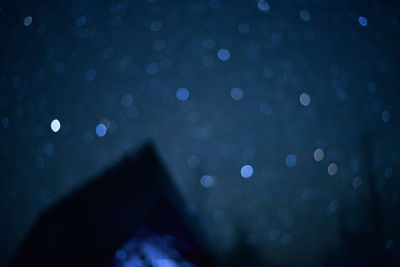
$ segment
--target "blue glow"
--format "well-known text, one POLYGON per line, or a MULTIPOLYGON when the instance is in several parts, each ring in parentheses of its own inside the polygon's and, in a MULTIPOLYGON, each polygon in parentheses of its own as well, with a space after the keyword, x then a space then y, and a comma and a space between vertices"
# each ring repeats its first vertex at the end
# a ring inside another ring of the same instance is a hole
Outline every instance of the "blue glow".
POLYGON ((280 230, 278 229, 273 229, 269 231, 268 236, 269 240, 278 240, 280 236, 280 230))
POLYGON ((212 176, 208 175, 204 175, 200 180, 200 184, 205 188, 209 188, 214 185, 214 180, 212 176))
POLYGON ((208 50, 213 48, 215 44, 214 40, 210 38, 205 38, 207 39, 203 39, 201 43, 203 47, 203 48, 208 49, 208 50))
POLYGON ((244 94, 242 90, 243 89, 237 88, 233 88, 231 91, 231 95, 232 99, 237 100, 235 101, 239 101, 243 98, 244 94))
POLYGON ((102 123, 101 123, 97 125, 96 130, 96 134, 100 137, 106 136, 104 135, 107 133, 107 129, 105 125, 102 123))
POLYGON ((251 177, 253 174, 253 170, 252 166, 248 165, 244 165, 241 169, 241 176, 246 179, 251 177))
POLYGON ((79 27, 84 26, 82 25, 86 24, 86 17, 84 16, 79 16, 76 20, 76 25, 79 27))
POLYGON ((270 6, 267 1, 263 0, 258 0, 258 1, 257 5, 260 10, 263 11, 268 11, 270 8, 270 6))
POLYGON ((217 53, 218 58, 223 61, 226 61, 230 59, 231 55, 229 50, 222 48, 223 49, 219 49, 217 53))
POLYGON ((328 166, 328 174, 332 176, 336 174, 338 170, 338 168, 337 164, 333 163, 330 163, 328 166))
POLYGON ((9 121, 8 117, 4 117, 1 122, 3 128, 7 128, 9 125, 9 121))
POLYGON ((176 98, 179 100, 184 101, 188 99, 190 95, 190 93, 188 89, 186 88, 179 88, 176 92, 176 98))
POLYGON ((376 91, 376 84, 372 81, 371 80, 368 84, 368 88, 370 92, 371 93, 375 93, 376 91))
POLYGON ((337 88, 337 97, 341 100, 345 100, 347 96, 347 95, 346 91, 342 88, 337 88))
POLYGON ((362 179, 359 177, 355 177, 353 180, 352 184, 354 189, 358 189, 362 184, 362 179))
POLYGON ((368 23, 368 21, 366 17, 362 16, 360 16, 358 20, 361 26, 366 27, 368 23))
POLYGON ((87 71, 85 77, 88 82, 89 82, 93 81, 96 77, 96 71, 92 69, 91 69, 87 71))
POLYGON ((386 123, 388 123, 390 119, 390 117, 391 117, 389 112, 385 110, 385 111, 382 112, 382 120, 386 123))
POLYGON ((146 69, 146 73, 150 75, 154 75, 154 74, 158 73, 159 69, 159 67, 157 63, 151 62, 153 63, 148 64, 147 68, 146 69))
POLYGON ((294 154, 290 154, 286 157, 285 162, 286 166, 290 168, 294 167, 296 165, 297 161, 297 159, 295 155, 294 154))
POLYGON ((386 167, 384 172, 384 176, 387 178, 388 178, 392 177, 393 171, 391 167, 386 167))
POLYGON ((388 249, 388 250, 393 248, 394 244, 393 240, 388 240, 385 245, 386 249, 388 249))
POLYGON ((288 233, 286 233, 282 235, 281 238, 281 243, 283 244, 287 244, 291 243, 292 239, 292 234, 288 233))
POLYGON ((24 25, 27 26, 31 25, 32 21, 32 17, 30 16, 28 16, 24 18, 24 25))
POLYGON ((310 21, 311 17, 310 13, 308 11, 304 10, 301 10, 299 14, 301 19, 304 21, 310 21))

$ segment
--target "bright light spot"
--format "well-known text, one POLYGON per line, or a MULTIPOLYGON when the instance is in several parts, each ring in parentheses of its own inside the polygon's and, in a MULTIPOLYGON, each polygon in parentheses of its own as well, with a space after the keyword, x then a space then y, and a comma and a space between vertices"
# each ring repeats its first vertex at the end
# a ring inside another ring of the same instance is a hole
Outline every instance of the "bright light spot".
POLYGON ((200 184, 205 188, 209 188, 214 185, 214 180, 212 176, 208 175, 204 175, 200 180, 200 184))
POLYGON ((107 129, 105 125, 102 123, 101 123, 97 125, 96 130, 96 134, 100 137, 106 136, 104 135, 107 133, 107 129))
POLYGON ((390 119, 390 114, 389 112, 385 110, 385 111, 382 112, 382 120, 386 123, 388 123, 390 119))
POLYGON ((51 125, 50 126, 53 132, 58 132, 60 130, 61 126, 60 121, 58 119, 54 119, 51 123, 51 125))
POLYGON ((290 154, 286 157, 285 162, 286 166, 290 168, 294 167, 296 165, 297 161, 297 159, 295 155, 294 154, 290 154))
POLYGON ((32 21, 33 20, 31 16, 28 16, 24 18, 24 25, 27 26, 31 25, 32 21))
POLYGON ((179 100, 184 101, 188 99, 190 95, 190 93, 188 89, 186 88, 179 88, 176 92, 176 98, 179 100))
POLYGON ((309 105, 311 100, 309 95, 307 93, 303 93, 300 95, 300 99, 299 97, 300 102, 303 106, 307 106, 309 105))
POLYGON ((241 169, 241 176, 246 179, 251 177, 253 174, 253 170, 252 166, 248 165, 244 165, 241 169))
POLYGON ((301 10, 299 13, 300 18, 304 21, 310 21, 311 17, 310 13, 309 12, 305 10, 301 10))
POLYGON ((319 148, 315 150, 314 153, 314 157, 315 161, 320 162, 318 161, 322 161, 325 155, 324 151, 320 148, 319 148))
POLYGON ((366 27, 368 23, 368 21, 366 17, 362 16, 360 16, 358 20, 361 26, 366 27))
POLYGON ((362 180, 361 178, 357 176, 357 177, 354 178, 352 184, 354 189, 358 189, 362 184, 362 180))
POLYGON ((223 61, 225 61, 229 60, 229 59, 231 55, 229 50, 222 48, 223 49, 219 49, 217 53, 218 58, 223 61))
POLYGON ((328 174, 332 176, 336 174, 338 170, 338 166, 334 163, 330 163, 332 164, 329 164, 328 169, 328 174))
POLYGON ((231 91, 231 95, 232 99, 237 100, 235 101, 239 101, 243 98, 244 94, 242 90, 243 89, 237 88, 233 88, 231 91))
POLYGON ((91 69, 87 71, 85 75, 86 80, 89 82, 93 81, 96 77, 96 71, 92 69, 91 69))
POLYGON ((258 4, 257 4, 259 9, 262 11, 267 11, 271 8, 270 7, 267 1, 263 0, 258 0, 258 4))

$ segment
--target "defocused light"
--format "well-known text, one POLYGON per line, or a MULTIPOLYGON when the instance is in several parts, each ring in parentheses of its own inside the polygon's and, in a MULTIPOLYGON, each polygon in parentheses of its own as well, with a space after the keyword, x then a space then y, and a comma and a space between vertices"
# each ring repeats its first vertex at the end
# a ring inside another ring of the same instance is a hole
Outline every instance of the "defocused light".
POLYGON ((303 93, 300 95, 300 99, 299 97, 300 102, 303 106, 307 106, 309 105, 311 100, 310 101, 310 97, 307 93, 303 93))
POLYGON ((237 100, 235 101, 240 101, 243 97, 244 94, 243 93, 242 89, 238 88, 233 88, 231 91, 231 95, 232 99, 237 100))
POLYGON ((320 148, 319 148, 315 150, 314 153, 314 157, 315 161, 317 161, 318 162, 323 160, 325 154, 323 150, 320 148))
POLYGON ((388 178, 392 177, 393 171, 391 167, 386 167, 384 172, 384 176, 387 178, 388 178))
POLYGON ((368 88, 370 92, 371 93, 375 93, 376 91, 376 84, 372 81, 371 80, 368 84, 368 88))
POLYGON ((203 39, 201 43, 204 48, 210 50, 208 49, 212 49, 213 48, 215 44, 214 40, 210 38, 205 38, 207 39, 203 39))
POLYGON ((151 31, 157 32, 157 31, 161 30, 162 26, 162 23, 158 21, 153 21, 150 23, 150 27, 149 27, 151 31))
POLYGON ((105 135, 107 131, 107 130, 106 126, 102 123, 101 123, 97 125, 96 130, 96 134, 100 137, 106 136, 105 135))
POLYGON ((179 88, 176 92, 176 98, 179 100, 184 101, 188 99, 190 95, 190 93, 188 89, 186 88, 179 88))
POLYGON ((336 200, 332 200, 329 205, 328 208, 331 213, 337 212, 336 211, 338 207, 338 201, 336 200))
POLYGON ((208 175, 204 175, 200 180, 200 184, 205 188, 209 188, 214 185, 214 180, 212 176, 208 175))
POLYGON ((1 124, 3 128, 7 128, 9 125, 9 121, 8 117, 4 117, 1 122, 1 124))
POLYGON ((385 110, 385 111, 382 112, 382 120, 386 123, 388 123, 390 119, 390 114, 389 112, 385 110))
POLYGON ((223 49, 219 49, 217 53, 218 58, 223 61, 225 61, 229 60, 229 59, 231 55, 230 56, 230 51, 226 49, 222 48, 223 49))
POLYGON ((79 16, 76 20, 76 25, 79 27, 83 26, 86 22, 86 17, 84 16, 79 16))
POLYGON ((281 238, 281 243, 283 244, 287 244, 291 243, 292 239, 292 235, 290 233, 286 233, 282 235, 281 238))
POLYGON ((240 23, 238 26, 238 31, 241 33, 245 34, 249 32, 250 30, 250 26, 248 24, 244 23, 240 23))
POLYGON ((328 174, 332 176, 336 174, 338 170, 338 166, 334 163, 330 163, 332 164, 329 164, 328 169, 328 174))
POLYGON ((150 62, 147 66, 146 71, 147 74, 152 75, 156 74, 159 70, 159 67, 157 63, 153 62, 151 64, 150 62))
POLYGON ((200 164, 200 160, 198 156, 194 155, 190 155, 187 160, 187 165, 191 168, 195 168, 199 166, 200 164))
POLYGON ((51 125, 50 126, 53 132, 58 132, 60 130, 61 126, 60 121, 58 119, 54 119, 51 123, 51 125))
POLYGON ((286 157, 285 162, 286 166, 290 168, 294 167, 296 165, 297 161, 297 159, 295 155, 294 154, 290 154, 286 157))
POLYGON ((259 9, 262 11, 268 11, 270 8, 269 3, 267 1, 263 0, 258 0, 258 4, 257 4, 259 9))
POLYGON ((362 180, 361 178, 357 176, 357 177, 354 178, 352 184, 354 189, 358 189, 362 184, 362 180))
POLYGON ((248 165, 244 165, 241 169, 241 176, 246 179, 251 177, 253 174, 253 170, 252 166, 248 165))
POLYGON ((133 98, 131 94, 127 94, 125 95, 121 98, 121 102, 122 106, 127 107, 131 106, 133 102, 133 98))
POLYGON ((28 16, 24 18, 24 25, 27 26, 31 25, 32 21, 33 20, 31 16, 28 16))
POLYGON ((87 71, 85 77, 88 82, 89 82, 93 81, 96 77, 96 71, 92 69, 91 69, 87 71))
POLYGON ((305 10, 301 10, 299 13, 300 18, 304 21, 310 21, 311 17, 310 13, 309 12, 305 10))
POLYGON ((368 23, 368 21, 366 17, 362 16, 360 16, 358 20, 361 26, 366 27, 368 23))
POLYGON ((388 240, 385 245, 386 249, 388 249, 388 250, 393 248, 394 243, 393 240, 388 240))
POLYGON ((268 236, 269 240, 278 240, 280 236, 280 230, 278 229, 273 229, 269 231, 268 236))

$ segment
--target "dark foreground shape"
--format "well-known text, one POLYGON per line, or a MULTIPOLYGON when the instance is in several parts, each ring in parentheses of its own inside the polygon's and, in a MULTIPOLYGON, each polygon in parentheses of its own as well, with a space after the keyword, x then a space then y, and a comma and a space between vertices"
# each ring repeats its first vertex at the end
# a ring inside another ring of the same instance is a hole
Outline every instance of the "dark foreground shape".
POLYGON ((155 152, 151 145, 146 145, 135 155, 128 155, 121 163, 105 172, 105 173, 42 214, 21 245, 11 266, 106 266, 115 265, 115 252, 134 237, 142 235, 144 229, 159 237, 167 236, 179 241, 182 245, 178 250, 183 258, 198 266, 213 266, 208 254, 199 241, 198 231, 194 231, 193 223, 183 212, 183 204, 157 157, 155 152))

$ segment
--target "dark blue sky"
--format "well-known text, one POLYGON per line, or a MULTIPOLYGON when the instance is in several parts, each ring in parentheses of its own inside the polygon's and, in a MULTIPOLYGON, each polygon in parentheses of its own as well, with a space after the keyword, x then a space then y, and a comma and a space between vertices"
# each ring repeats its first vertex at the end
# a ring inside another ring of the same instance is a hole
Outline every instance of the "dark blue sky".
POLYGON ((343 249, 342 225, 350 225, 351 232, 371 232, 374 224, 366 211, 372 201, 368 173, 375 177, 373 187, 378 192, 383 225, 381 246, 387 255, 399 255, 399 219, 400 192, 399 171, 400 149, 399 114, 399 48, 400 26, 399 5, 385 1, 223 1, 219 0, 179 1, 154 0, 120 1, 12 1, 0 4, 0 215, 1 263, 6 262, 40 211, 116 162, 126 153, 136 149, 145 141, 152 140, 188 204, 189 210, 198 216, 215 250, 222 254, 230 250, 235 243, 237 231, 245 232, 247 245, 256 247, 267 260, 283 264, 321 265, 328 255, 343 249), (368 146, 363 140, 366 135, 369 141, 368 146))

